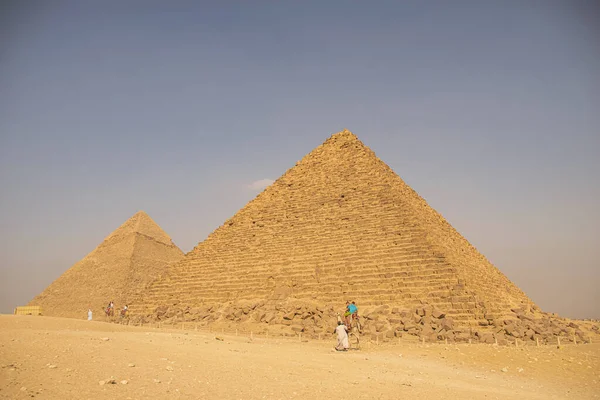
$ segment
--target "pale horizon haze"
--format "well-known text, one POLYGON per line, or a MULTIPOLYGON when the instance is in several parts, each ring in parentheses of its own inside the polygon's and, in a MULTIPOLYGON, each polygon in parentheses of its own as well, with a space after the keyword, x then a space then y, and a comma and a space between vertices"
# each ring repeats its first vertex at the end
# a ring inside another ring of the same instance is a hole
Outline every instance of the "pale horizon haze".
POLYGON ((28 302, 140 209, 148 213, 184 252, 188 252, 274 180, 332 134, 346 128, 354 133, 500 270, 544 310, 573 318, 600 318, 600 22, 599 3, 592 1, 388 1, 220 2, 109 1, 101 2, 55 1, 3 1, 0 6, 0 313, 7 313, 28 302))

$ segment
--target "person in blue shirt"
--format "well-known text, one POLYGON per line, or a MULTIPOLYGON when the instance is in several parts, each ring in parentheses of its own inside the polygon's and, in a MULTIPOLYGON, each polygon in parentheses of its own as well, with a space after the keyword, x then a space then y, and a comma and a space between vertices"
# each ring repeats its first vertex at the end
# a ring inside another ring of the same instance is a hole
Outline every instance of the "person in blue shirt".
POLYGON ((357 308, 354 301, 352 301, 352 303, 348 305, 348 311, 349 311, 351 315, 353 315, 357 314, 358 309, 357 308))
POLYGON ((350 326, 351 319, 355 319, 358 315, 357 316, 358 309, 354 301, 351 302, 347 301, 346 304, 346 310, 344 314, 344 317, 346 326, 350 326))
POLYGON ((356 320, 357 326, 359 332, 362 332, 362 328, 358 314, 358 308, 355 303, 356 302, 352 301, 348 308, 351 314, 350 318, 353 320, 356 320))

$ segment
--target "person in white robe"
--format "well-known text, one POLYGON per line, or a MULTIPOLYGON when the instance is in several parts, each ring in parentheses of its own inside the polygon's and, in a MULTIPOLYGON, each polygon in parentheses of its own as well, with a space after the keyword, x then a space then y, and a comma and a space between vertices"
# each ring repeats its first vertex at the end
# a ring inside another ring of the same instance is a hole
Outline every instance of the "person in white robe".
POLYGON ((338 351, 347 351, 350 346, 349 347, 349 342, 347 328, 343 322, 339 321, 338 320, 338 325, 335 330, 335 332, 337 335, 337 346, 334 348, 338 351))

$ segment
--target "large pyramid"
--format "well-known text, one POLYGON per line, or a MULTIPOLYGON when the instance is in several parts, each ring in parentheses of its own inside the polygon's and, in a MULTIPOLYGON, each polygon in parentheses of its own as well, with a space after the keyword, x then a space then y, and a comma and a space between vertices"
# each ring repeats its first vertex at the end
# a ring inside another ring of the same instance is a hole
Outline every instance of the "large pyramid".
POLYGON ((290 318, 281 318, 287 310, 281 304, 303 304, 298 310, 328 307, 342 310, 346 300, 355 300, 363 310, 370 307, 386 312, 423 306, 443 311, 457 326, 472 327, 503 318, 516 310, 538 309, 527 296, 481 254, 349 130, 335 134, 310 153, 210 235, 179 262, 169 267, 166 274, 152 284, 142 303, 134 306, 135 313, 146 318, 174 317, 183 320, 239 322, 249 318, 260 322, 290 324, 290 318))
POLYGON ((144 212, 140 211, 133 216, 112 233, 94 250, 64 273, 28 304, 42 306, 44 315, 85 318, 89 306, 99 314, 109 301, 113 300, 118 307, 133 300, 142 294, 150 282, 156 279, 170 264, 183 258, 183 252, 173 243, 168 235, 144 212))

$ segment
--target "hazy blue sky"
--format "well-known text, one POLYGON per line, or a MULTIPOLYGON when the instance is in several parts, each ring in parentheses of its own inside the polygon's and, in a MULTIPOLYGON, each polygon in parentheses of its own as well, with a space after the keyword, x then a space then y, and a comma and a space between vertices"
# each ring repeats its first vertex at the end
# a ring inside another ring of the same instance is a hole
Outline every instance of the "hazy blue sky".
POLYGON ((139 209, 147 211, 186 253, 259 192, 247 186, 260 179, 274 179, 333 133, 346 127, 355 133, 500 269, 545 310, 576 317, 600 317, 600 155, 600 15, 594 1, 307 1, 237 2, 131 1, 2 1, 0 11, 0 312, 11 312, 15 305, 26 303, 139 209))

